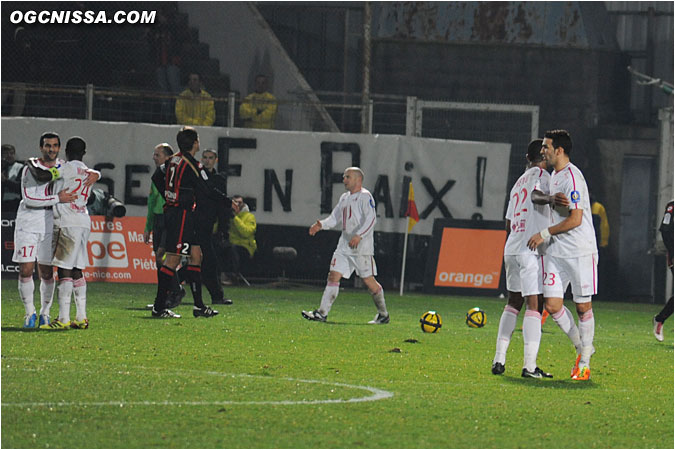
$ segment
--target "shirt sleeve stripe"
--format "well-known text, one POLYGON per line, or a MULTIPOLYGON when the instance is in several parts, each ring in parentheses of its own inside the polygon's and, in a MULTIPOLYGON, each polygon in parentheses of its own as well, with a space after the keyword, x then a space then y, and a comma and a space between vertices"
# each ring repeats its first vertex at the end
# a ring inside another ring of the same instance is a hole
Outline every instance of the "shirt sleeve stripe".
MULTIPOLYGON (((568 166, 568 169, 570 173, 573 184, 573 190, 576 191, 576 184, 573 172, 571 169, 572 168, 568 166)), ((575 209, 578 209, 578 203, 574 203, 575 209)))

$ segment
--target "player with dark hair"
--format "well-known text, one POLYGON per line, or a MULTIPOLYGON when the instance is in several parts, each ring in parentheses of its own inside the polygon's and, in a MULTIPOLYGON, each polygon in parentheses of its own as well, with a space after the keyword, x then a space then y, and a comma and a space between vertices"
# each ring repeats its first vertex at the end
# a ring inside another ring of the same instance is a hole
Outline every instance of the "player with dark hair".
POLYGON ((515 327, 517 317, 525 301, 527 306, 523 323, 524 358, 522 377, 539 378, 553 376, 537 368, 537 358, 541 337, 541 313, 543 305, 542 261, 544 250, 543 245, 534 251, 527 248, 527 240, 532 233, 548 225, 550 220, 550 208, 546 205, 555 204, 556 200, 564 203, 565 197, 560 193, 558 197, 546 195, 549 191, 550 174, 546 170, 546 162, 541 155, 542 139, 534 139, 528 146, 526 155, 527 165, 526 170, 516 182, 511 190, 506 215, 506 229, 509 234, 504 249, 504 260, 506 275, 506 285, 509 293, 508 302, 500 318, 495 355, 492 366, 492 373, 498 375, 503 373, 507 350, 515 327))
POLYGON ((549 244, 544 257, 544 269, 543 288, 547 311, 558 325, 570 338, 576 349, 577 356, 571 375, 573 380, 590 380, 590 360, 594 350, 593 344, 595 323, 592 307, 592 296, 597 294, 597 270, 598 252, 592 218, 589 191, 582 173, 570 160, 572 141, 567 130, 555 130, 546 132, 542 148, 542 153, 550 166, 554 168, 551 178, 551 191, 553 195, 563 194, 568 200, 566 207, 557 202, 551 212, 551 221, 549 226, 534 234, 528 239, 528 247, 533 250, 545 243, 549 244), (570 284, 579 320, 579 327, 574 323, 574 319, 563 306, 564 292, 570 284))
MULTIPOLYGON (((100 177, 100 173, 87 169, 80 174, 78 187, 69 192, 65 189, 59 190, 58 195, 52 194, 62 186, 62 182, 56 187, 54 181, 62 177, 60 172, 66 163, 58 158, 60 147, 60 138, 57 133, 47 132, 40 137, 41 158, 30 158, 22 173, 22 200, 17 215, 15 233, 15 249, 13 260, 20 263, 19 292, 26 310, 24 327, 31 328, 36 326, 36 316, 33 300, 34 285, 32 277, 36 258, 38 262, 38 271, 42 281, 40 286, 41 300, 40 318, 38 323, 40 327, 51 324, 49 313, 53 298, 54 288, 52 258, 53 253, 52 244, 54 217, 53 207, 60 204, 65 208, 72 207, 71 202, 76 201, 83 192, 88 193, 90 188, 100 177)), ((84 152, 84 141, 80 138, 76 138, 68 152, 84 152)))
POLYGON ((167 297, 178 264, 182 256, 188 256, 186 275, 194 300, 193 317, 212 317, 219 313, 203 303, 201 273, 202 254, 197 234, 194 209, 208 197, 224 197, 222 193, 218 193, 207 185, 208 175, 201 164, 194 158, 199 149, 199 138, 195 128, 185 127, 177 134, 179 152, 173 155, 165 164, 165 205, 164 210, 166 229, 166 257, 159 272, 158 289, 152 315, 159 318, 177 318, 181 317, 167 307, 167 297))
POLYGON ((302 311, 302 316, 309 320, 325 322, 339 291, 340 278, 349 278, 354 271, 361 278, 371 294, 377 310, 376 316, 368 324, 387 324, 390 320, 382 287, 375 278, 377 269, 374 258, 374 229, 376 221, 375 202, 370 192, 362 186, 364 174, 360 167, 348 167, 343 174, 343 183, 347 191, 340 198, 331 215, 322 220, 318 220, 309 228, 309 235, 313 236, 322 229, 330 229, 340 226, 342 232, 336 249, 332 257, 327 283, 318 309, 311 311, 302 311))
POLYGON ((24 328, 36 328, 37 315, 34 304, 34 285, 33 276, 36 261, 41 282, 40 287, 40 297, 41 305, 38 326, 50 323, 49 313, 53 299, 54 287, 52 260, 52 237, 53 217, 52 206, 60 202, 67 203, 77 198, 77 194, 63 190, 54 195, 54 187, 51 181, 59 176, 58 169, 63 161, 58 159, 61 144, 59 134, 48 132, 41 134, 39 145, 42 158, 30 158, 23 169, 21 176, 21 192, 22 198, 17 213, 15 224, 13 261, 19 264, 18 290, 25 309, 24 328))
MULTIPOLYGON (((672 199, 666 206, 663 218, 659 229, 667 251, 667 263, 672 275, 673 271, 673 246, 674 242, 673 212, 674 203, 672 199)), ((663 330, 663 322, 673 314, 673 297, 672 294, 663 308, 653 319, 653 331, 655 338, 659 341, 664 341, 663 330)))
POLYGON ((62 188, 78 195, 76 199, 69 203, 60 203, 53 206, 54 221, 52 265, 57 267, 59 279, 58 288, 59 315, 58 319, 40 326, 41 329, 57 330, 70 328, 87 329, 89 324, 86 312, 86 282, 82 272, 88 261, 87 243, 91 227, 91 223, 87 208, 87 202, 90 192, 90 186, 83 181, 91 174, 96 180, 100 179, 100 172, 89 169, 81 160, 86 152, 86 142, 78 136, 68 139, 65 152, 68 162, 62 164, 59 170, 61 176, 55 183, 56 190, 62 188), (71 296, 74 292, 77 316, 74 321, 70 322, 70 310, 71 296))

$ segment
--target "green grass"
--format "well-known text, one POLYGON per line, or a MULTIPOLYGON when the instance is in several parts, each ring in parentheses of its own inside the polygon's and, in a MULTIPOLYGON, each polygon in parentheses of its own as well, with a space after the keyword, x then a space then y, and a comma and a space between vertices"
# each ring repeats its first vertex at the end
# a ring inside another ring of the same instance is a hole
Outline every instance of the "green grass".
POLYGON ((568 379, 575 352, 568 340, 551 319, 545 324, 538 365, 556 376, 553 380, 521 379, 522 335, 519 324, 511 342, 504 376, 490 374, 498 321, 505 302, 499 299, 386 294, 392 322, 383 326, 366 325, 376 311, 366 291, 342 291, 326 324, 302 320, 300 310, 317 308, 322 290, 228 289, 236 304, 219 308, 222 314, 212 319, 193 319, 188 306, 178 307, 182 320, 153 320, 143 308, 154 295, 153 286, 89 283, 89 330, 25 331, 20 328, 23 315, 14 280, 2 282, 2 448, 252 448, 454 448, 673 448, 673 319, 665 323, 666 342, 658 343, 651 334, 651 318, 659 306, 606 303, 595 303, 597 352, 592 361, 592 381, 580 383, 568 379), (437 335, 420 332, 419 316, 433 308, 443 317, 443 328, 437 335), (487 327, 473 330, 464 325, 464 313, 475 305, 487 311, 487 327), (374 395, 362 385, 394 393, 392 397, 375 401, 319 403, 315 401, 360 398, 374 395))

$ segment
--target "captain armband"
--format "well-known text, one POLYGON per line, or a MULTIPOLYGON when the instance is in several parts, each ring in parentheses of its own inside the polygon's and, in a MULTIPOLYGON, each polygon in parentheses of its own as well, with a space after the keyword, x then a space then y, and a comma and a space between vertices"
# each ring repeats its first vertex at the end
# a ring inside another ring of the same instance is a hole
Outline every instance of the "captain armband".
POLYGON ((56 167, 52 167, 47 170, 51 173, 52 177, 51 181, 52 180, 53 181, 59 178, 60 178, 60 174, 57 168, 56 167))

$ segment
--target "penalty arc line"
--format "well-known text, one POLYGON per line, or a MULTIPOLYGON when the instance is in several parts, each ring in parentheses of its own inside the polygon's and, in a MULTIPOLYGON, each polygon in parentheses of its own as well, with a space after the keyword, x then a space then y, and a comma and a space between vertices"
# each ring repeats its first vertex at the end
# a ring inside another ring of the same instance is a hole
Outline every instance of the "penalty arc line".
MULTIPOLYGON (((321 384, 340 387, 370 391, 373 395, 343 399, 293 400, 232 401, 225 400, 221 401, 126 401, 84 402, 2 402, 1 407, 57 407, 90 406, 99 407, 112 406, 116 407, 133 406, 207 406, 230 405, 303 405, 349 403, 356 403, 382 400, 393 397, 394 393, 384 390, 367 386, 356 385, 322 380, 302 379, 287 377, 276 378, 268 376, 245 374, 235 374, 212 371, 187 370, 181 371, 172 370, 163 373, 168 374, 202 373, 209 376, 258 378, 262 379, 288 381, 302 383, 321 384)), ((128 369, 145 370, 162 370, 159 368, 150 368, 141 366, 128 369)))

